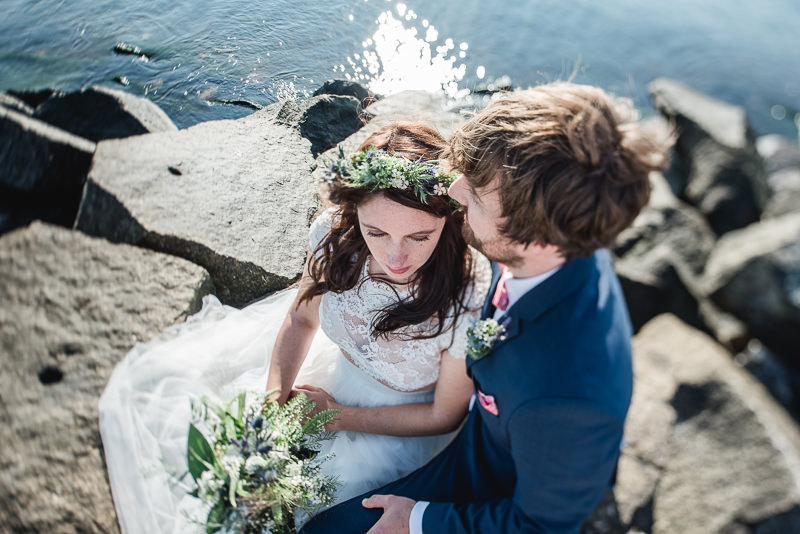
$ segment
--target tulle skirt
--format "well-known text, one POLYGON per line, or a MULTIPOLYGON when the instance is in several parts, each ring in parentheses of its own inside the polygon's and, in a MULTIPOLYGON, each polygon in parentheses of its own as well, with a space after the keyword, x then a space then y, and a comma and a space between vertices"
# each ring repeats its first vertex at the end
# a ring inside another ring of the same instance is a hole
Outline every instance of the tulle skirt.
MULTIPOLYGON (((153 341, 136 345, 115 369, 100 400, 100 428, 112 492, 123 534, 205 532, 200 524, 206 512, 200 501, 187 495, 194 487, 186 462, 188 427, 191 420, 191 400, 205 396, 217 403, 227 402, 241 391, 265 391, 270 356, 278 330, 296 294, 296 290, 287 290, 239 310, 222 304, 214 297, 205 297, 202 310, 183 323, 170 328, 153 341)), ((324 453, 333 452, 335 456, 323 465, 324 472, 341 480, 336 502, 353 497, 403 476, 426 463, 452 439, 454 433, 440 436, 407 438, 339 431, 334 439, 325 443, 324 453)), ((357 406, 384 406, 433 400, 433 392, 398 392, 376 381, 346 359, 336 345, 320 331, 316 335, 296 381, 325 388, 341 404, 357 406)))

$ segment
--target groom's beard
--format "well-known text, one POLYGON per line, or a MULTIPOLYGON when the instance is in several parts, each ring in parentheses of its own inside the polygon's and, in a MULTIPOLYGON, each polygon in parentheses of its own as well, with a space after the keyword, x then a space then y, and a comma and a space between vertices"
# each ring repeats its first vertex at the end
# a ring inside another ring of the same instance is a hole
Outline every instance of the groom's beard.
POLYGON ((524 261, 521 257, 513 252, 509 246, 504 243, 504 238, 497 238, 483 241, 477 238, 469 225, 465 220, 462 230, 463 237, 468 244, 482 253, 491 261, 498 262, 510 267, 519 265, 524 261))

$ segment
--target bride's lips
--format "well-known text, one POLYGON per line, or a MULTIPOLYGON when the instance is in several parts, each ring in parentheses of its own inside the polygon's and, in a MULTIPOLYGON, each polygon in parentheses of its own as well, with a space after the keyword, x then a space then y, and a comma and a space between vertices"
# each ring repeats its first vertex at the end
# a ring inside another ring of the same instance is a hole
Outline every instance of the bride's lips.
POLYGON ((387 269, 392 273, 398 275, 406 273, 410 268, 410 266, 408 266, 398 270, 396 270, 390 267, 386 266, 387 269))

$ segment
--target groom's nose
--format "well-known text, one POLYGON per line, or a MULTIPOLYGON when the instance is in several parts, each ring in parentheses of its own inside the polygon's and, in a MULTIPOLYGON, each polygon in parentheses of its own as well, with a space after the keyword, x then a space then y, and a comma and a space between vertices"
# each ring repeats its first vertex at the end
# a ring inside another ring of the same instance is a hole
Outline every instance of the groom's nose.
POLYGON ((450 186, 448 190, 448 194, 451 198, 455 200, 464 206, 468 205, 467 204, 467 196, 465 193, 465 179, 462 173, 450 186))

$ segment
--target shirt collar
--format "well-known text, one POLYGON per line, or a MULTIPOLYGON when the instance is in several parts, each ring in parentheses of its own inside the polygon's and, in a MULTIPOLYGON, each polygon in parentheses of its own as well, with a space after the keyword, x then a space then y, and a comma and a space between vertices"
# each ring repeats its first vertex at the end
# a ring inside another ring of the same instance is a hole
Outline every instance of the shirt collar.
MULTIPOLYGON (((511 272, 507 269, 503 276, 508 296, 509 302, 507 310, 512 307, 517 300, 556 273, 561 267, 561 265, 541 274, 535 276, 523 278, 514 278, 511 272)), ((496 309, 494 314, 495 318, 505 314, 505 311, 496 309)))

